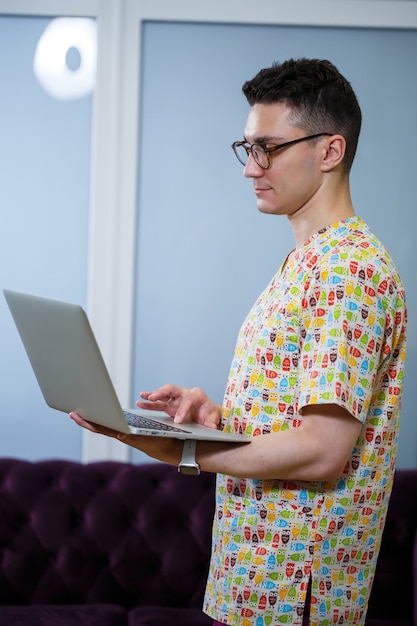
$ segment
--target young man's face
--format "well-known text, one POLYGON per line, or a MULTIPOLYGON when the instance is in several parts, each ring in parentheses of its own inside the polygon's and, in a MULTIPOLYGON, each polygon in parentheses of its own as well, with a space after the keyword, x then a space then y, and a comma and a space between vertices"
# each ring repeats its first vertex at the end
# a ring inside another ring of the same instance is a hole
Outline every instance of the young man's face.
MULTIPOLYGON (((269 155, 271 164, 269 169, 261 169, 251 154, 244 169, 244 176, 253 179, 254 192, 257 198, 257 206, 260 211, 269 214, 286 215, 290 217, 299 211, 305 211, 314 203, 314 199, 323 182, 323 176, 320 166, 322 156, 325 149, 325 137, 312 141, 307 141, 286 147, 269 155)), ((286 104, 256 104, 252 106, 247 119, 244 135, 245 140, 250 143, 257 143, 267 147, 271 147, 303 137, 307 135, 302 129, 289 125, 288 121, 290 110, 286 104)))

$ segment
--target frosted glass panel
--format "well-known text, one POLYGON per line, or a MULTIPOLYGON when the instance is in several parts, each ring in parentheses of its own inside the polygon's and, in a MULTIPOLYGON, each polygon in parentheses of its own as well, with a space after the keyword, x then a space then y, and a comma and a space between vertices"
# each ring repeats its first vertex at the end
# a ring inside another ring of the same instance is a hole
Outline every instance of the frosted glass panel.
MULTIPOLYGON (((90 75, 90 88, 75 96, 51 95, 37 79, 33 70, 34 57, 41 37, 54 20, 44 18, 0 16, 0 65, 1 95, 0 136, 1 140, 0 161, 1 180, 0 191, 0 287, 19 290, 81 303, 86 302, 86 279, 91 120, 91 81, 95 77, 90 75)), ((0 424, 0 455, 34 459, 55 457, 81 459, 81 433, 63 414, 46 407, 3 298, 0 293, 0 369, 1 401, 0 424)), ((61 31, 60 47, 48 48, 53 60, 65 64, 45 71, 52 71, 55 86, 67 71, 67 82, 79 83, 79 75, 85 68, 86 57, 85 44, 75 36, 65 39, 61 31)))
MULTIPOLYGON (((363 132, 352 178, 352 192, 356 210, 385 242, 395 258, 408 289, 410 317, 416 320, 417 306, 412 250, 417 221, 415 202, 417 196, 415 104, 417 100, 417 75, 414 68, 417 55, 417 35, 416 31, 150 23, 144 25, 137 252, 137 299, 133 398, 141 389, 152 389, 165 382, 204 387, 216 401, 221 401, 238 329, 250 305, 294 244, 287 220, 258 214, 250 182, 243 179, 242 170, 229 147, 233 141, 241 138, 248 108, 240 90, 242 83, 271 62, 294 56, 330 58, 352 83, 358 95, 364 114, 363 132)), ((408 374, 400 442, 400 465, 417 465, 417 423, 414 417, 413 378, 417 365, 417 329, 415 324, 410 325, 408 374)))

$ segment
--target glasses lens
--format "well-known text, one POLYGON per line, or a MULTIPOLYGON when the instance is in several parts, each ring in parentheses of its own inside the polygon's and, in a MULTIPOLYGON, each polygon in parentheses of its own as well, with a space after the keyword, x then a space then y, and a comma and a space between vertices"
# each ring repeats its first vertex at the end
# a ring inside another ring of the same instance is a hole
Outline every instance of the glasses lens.
POLYGON ((267 154, 261 146, 257 144, 253 144, 252 147, 252 154, 256 162, 260 167, 264 169, 268 169, 269 165, 268 157, 267 154))
POLYGON ((269 169, 269 161, 268 156, 263 147, 257 144, 252 144, 250 147, 249 144, 243 144, 239 142, 235 142, 232 146, 235 153, 239 161, 244 165, 246 165, 248 158, 248 150, 251 152, 254 159, 257 164, 264 169, 269 169))
POLYGON ((248 155, 246 150, 244 146, 243 145, 239 143, 234 143, 233 146, 234 151, 239 161, 244 165, 246 165, 248 159, 248 155))

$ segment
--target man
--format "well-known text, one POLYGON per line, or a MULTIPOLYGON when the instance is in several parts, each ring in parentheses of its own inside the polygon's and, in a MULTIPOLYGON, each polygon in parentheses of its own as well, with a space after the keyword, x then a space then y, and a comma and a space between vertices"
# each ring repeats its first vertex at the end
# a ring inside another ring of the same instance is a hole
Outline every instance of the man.
MULTIPOLYGON (((396 455, 405 356, 406 312, 403 284, 389 255, 361 218, 354 215, 348 179, 361 127, 361 111, 351 85, 328 60, 290 60, 262 70, 242 87, 250 106, 243 139, 231 146, 244 167, 244 176, 252 179, 259 212, 288 217, 294 233, 295 246, 252 308, 240 331, 222 406, 215 405, 202 390, 166 385, 153 392, 143 392, 137 406, 167 411, 178 422, 189 420, 253 436, 248 447, 209 442, 198 442, 196 460, 202 470, 218 473, 211 565, 203 610, 220 623, 246 626, 364 624, 391 489, 396 455)), ((113 436, 168 463, 179 464, 182 443, 120 434, 96 427, 71 414, 81 426, 113 436)))

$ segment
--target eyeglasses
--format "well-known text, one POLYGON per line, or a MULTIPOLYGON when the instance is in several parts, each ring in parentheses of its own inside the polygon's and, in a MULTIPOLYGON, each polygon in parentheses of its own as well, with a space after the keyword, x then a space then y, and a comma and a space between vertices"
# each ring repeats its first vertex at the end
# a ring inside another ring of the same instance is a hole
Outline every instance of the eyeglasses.
POLYGON ((271 166, 270 154, 278 151, 279 150, 301 142, 314 139, 323 136, 331 136, 331 133, 321 133, 303 137, 278 145, 271 147, 255 143, 251 144, 245 141, 236 141, 231 146, 236 156, 242 165, 246 166, 250 153, 253 157, 258 166, 265 170, 270 168, 271 166))

